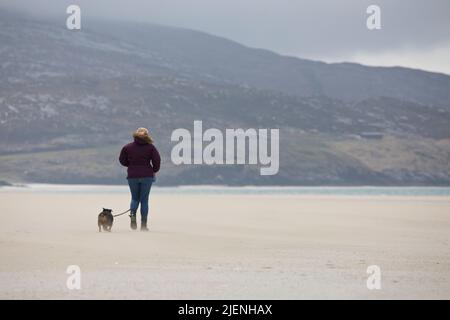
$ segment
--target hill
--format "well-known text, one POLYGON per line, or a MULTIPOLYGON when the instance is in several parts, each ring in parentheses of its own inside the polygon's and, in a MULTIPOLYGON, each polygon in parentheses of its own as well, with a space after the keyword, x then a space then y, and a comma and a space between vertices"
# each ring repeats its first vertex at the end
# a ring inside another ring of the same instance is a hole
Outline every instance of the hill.
POLYGON ((124 172, 117 162, 117 155, 122 145, 129 140, 131 131, 138 126, 149 127, 163 156, 163 168, 159 177, 161 185, 196 184, 223 184, 320 185, 415 184, 450 185, 450 76, 405 68, 379 68, 347 63, 331 64, 283 56, 265 50, 249 48, 232 41, 196 31, 148 24, 84 21, 82 31, 67 31, 60 22, 35 20, 27 16, 2 10, 0 16, 0 180, 10 181, 69 183, 123 183, 124 172), (170 132, 179 127, 191 129, 194 120, 202 120, 205 127, 226 128, 280 128, 280 172, 277 176, 262 177, 254 166, 173 166, 170 161, 170 132))

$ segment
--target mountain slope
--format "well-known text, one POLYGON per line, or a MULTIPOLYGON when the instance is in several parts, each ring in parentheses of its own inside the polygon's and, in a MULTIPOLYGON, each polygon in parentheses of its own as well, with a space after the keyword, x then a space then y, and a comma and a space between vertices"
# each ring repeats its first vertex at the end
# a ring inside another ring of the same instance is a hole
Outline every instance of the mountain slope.
POLYGON ((163 169, 160 175, 161 184, 345 184, 450 184, 449 154, 450 76, 401 68, 376 68, 350 64, 328 64, 281 56, 267 51, 248 48, 234 42, 195 31, 151 25, 86 21, 79 32, 69 31, 54 22, 33 20, 17 14, 2 12, 0 23, 0 180, 78 183, 121 183, 125 173, 117 162, 117 154, 135 127, 149 126, 163 157, 163 169), (256 166, 172 166, 169 158, 171 147, 170 134, 174 129, 182 127, 192 130, 193 120, 203 120, 205 128, 280 128, 280 171, 277 176, 260 177, 256 166), (375 141, 365 139, 367 132, 376 132, 382 139, 375 141), (381 167, 376 161, 383 146, 387 146, 381 167), (408 148, 398 148, 407 143, 408 148))

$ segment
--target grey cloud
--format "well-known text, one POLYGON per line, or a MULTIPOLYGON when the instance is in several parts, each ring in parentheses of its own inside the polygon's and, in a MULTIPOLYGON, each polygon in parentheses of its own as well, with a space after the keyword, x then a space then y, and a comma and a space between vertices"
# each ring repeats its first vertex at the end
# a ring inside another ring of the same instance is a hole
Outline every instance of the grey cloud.
POLYGON ((348 0, 344 1, 328 0, 293 1, 289 0, 131 0, 124 1, 112 0, 63 0, 59 1, 43 0, 26 1, 22 0, 1 1, 2 6, 22 9, 38 15, 60 15, 64 18, 66 6, 73 3, 81 5, 83 15, 90 18, 96 17, 109 19, 142 21, 195 29, 226 37, 250 46, 270 49, 278 52, 311 58, 336 57, 348 55, 355 51, 380 52, 406 48, 414 50, 426 50, 450 43, 450 0, 435 0, 431 2, 420 0, 348 0), (370 31, 365 27, 366 9, 369 4, 378 4, 382 10, 382 30, 370 31))

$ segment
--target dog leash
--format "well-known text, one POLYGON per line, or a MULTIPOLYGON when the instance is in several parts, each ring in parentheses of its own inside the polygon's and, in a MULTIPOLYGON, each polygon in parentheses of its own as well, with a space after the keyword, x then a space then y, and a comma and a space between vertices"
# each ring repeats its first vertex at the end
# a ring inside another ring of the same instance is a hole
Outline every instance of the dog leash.
POLYGON ((113 215, 113 217, 116 217, 124 214, 132 210, 130 209, 128 209, 128 210, 116 215, 113 215))

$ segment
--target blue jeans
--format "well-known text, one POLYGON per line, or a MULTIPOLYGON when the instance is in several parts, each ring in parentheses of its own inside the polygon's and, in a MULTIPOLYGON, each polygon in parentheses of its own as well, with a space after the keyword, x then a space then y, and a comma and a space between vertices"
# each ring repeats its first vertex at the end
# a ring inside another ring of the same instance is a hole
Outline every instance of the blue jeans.
POLYGON ((141 217, 143 218, 147 218, 149 209, 149 195, 152 184, 155 180, 154 178, 150 177, 144 178, 131 178, 127 179, 132 197, 130 207, 131 210, 137 211, 139 204, 141 205, 140 209, 141 217))

